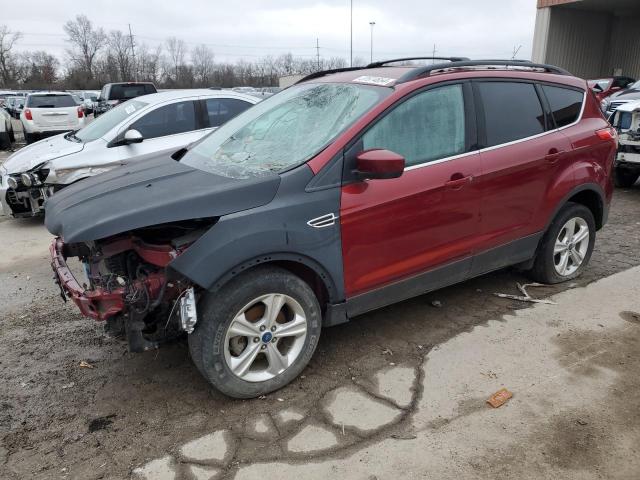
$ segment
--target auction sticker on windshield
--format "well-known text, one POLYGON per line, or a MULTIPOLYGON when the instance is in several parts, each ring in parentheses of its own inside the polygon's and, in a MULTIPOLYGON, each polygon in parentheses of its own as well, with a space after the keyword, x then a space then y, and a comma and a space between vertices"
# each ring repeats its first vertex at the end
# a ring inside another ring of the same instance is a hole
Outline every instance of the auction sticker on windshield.
POLYGON ((377 85, 386 86, 394 82, 395 79, 383 77, 369 76, 361 76, 353 80, 353 82, 372 84, 377 85))
POLYGON ((129 115, 133 113, 136 109, 135 105, 130 105, 125 108, 125 112, 129 115))

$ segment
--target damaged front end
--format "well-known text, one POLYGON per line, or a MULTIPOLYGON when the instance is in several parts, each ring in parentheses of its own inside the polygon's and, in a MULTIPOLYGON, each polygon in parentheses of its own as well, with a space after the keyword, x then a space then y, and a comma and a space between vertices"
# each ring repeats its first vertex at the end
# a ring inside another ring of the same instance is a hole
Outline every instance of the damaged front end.
POLYGON ((215 222, 211 219, 178 222, 135 230, 102 240, 67 244, 59 237, 54 240, 50 248, 54 278, 60 287, 62 296, 65 301, 70 297, 85 316, 106 322, 105 331, 116 338, 126 336, 130 352, 140 352, 155 348, 162 342, 193 331, 197 319, 195 307, 198 287, 172 270, 169 264, 183 252, 215 222), (73 273, 67 259, 76 257, 87 281, 81 283, 73 273))
POLYGON ((16 218, 37 216, 44 213, 44 203, 57 189, 55 185, 45 183, 49 173, 49 169, 40 169, 18 174, 6 175, 3 179, 3 202, 9 207, 7 213, 11 213, 16 218))

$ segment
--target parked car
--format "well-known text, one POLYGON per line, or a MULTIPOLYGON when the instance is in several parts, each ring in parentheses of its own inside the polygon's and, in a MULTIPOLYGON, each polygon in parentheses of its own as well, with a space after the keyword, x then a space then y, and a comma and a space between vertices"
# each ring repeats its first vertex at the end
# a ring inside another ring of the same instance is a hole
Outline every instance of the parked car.
POLYGON ((640 80, 625 89, 617 92, 605 98, 601 103, 602 112, 605 112, 605 116, 608 118, 614 113, 617 108, 631 101, 640 100, 640 80))
POLYGON ((5 109, 9 114, 12 118, 15 117, 15 108, 16 104, 20 99, 20 97, 15 96, 11 96, 6 99, 5 104, 5 109))
POLYGON ((94 105, 94 116, 96 117, 102 114, 121 103, 140 96, 150 94, 157 93, 157 90, 153 83, 147 82, 123 82, 119 83, 110 83, 103 86, 97 101, 94 105))
POLYGON ((614 178, 617 186, 627 188, 633 186, 640 177, 640 100, 636 100, 620 106, 612 116, 611 124, 619 131, 619 145, 617 157, 615 165, 614 178))
POLYGON ((12 146, 10 145, 15 141, 15 137, 11 117, 7 111, 3 109, 0 109, 0 149, 8 149, 12 146))
POLYGON ((26 100, 25 97, 15 97, 15 100, 12 107, 12 114, 13 118, 19 119, 21 114, 24 109, 24 104, 26 100))
POLYGON ((111 110, 82 129, 53 137, 21 149, 6 160, 0 168, 3 183, 0 187, 0 200, 5 214, 17 217, 38 215, 43 213, 44 202, 53 192, 82 179, 105 172, 123 164, 140 160, 149 156, 169 155, 195 141, 239 113, 259 102, 258 98, 232 92, 216 92, 209 90, 175 90, 149 95, 131 100, 111 110))
POLYGON ((622 76, 616 76, 614 77, 595 80, 588 80, 588 84, 596 96, 597 100, 601 101, 613 94, 627 88, 636 82, 636 80, 630 77, 622 76))
POLYGON ((94 108, 94 104, 98 102, 98 99, 100 92, 96 91, 83 91, 81 92, 76 92, 78 96, 82 99, 82 103, 85 113, 85 114, 89 114, 93 113, 94 108))
POLYGON ((27 145, 37 140, 37 139, 79 129, 85 125, 85 118, 83 109, 77 105, 71 94, 64 92, 49 91, 29 94, 26 99, 24 109, 19 116, 27 145))
POLYGON ((425 66, 395 66, 387 61, 359 69, 315 73, 239 115, 214 132, 173 156, 163 154, 66 188, 47 201, 45 225, 56 238, 51 247, 52 261, 63 296, 72 299, 86 316, 105 321, 111 333, 125 332, 132 352, 155 348, 163 335, 174 330, 187 332, 192 359, 203 376, 219 391, 236 398, 256 397, 281 388, 302 372, 318 344, 322 327, 342 323, 360 314, 514 264, 529 271, 534 280, 552 284, 573 279, 587 268, 597 232, 606 222, 613 190, 611 175, 616 149, 616 131, 607 123, 585 82, 556 67, 516 61, 453 61, 425 66), (66 263, 70 256, 83 260, 88 277, 76 280, 66 263))

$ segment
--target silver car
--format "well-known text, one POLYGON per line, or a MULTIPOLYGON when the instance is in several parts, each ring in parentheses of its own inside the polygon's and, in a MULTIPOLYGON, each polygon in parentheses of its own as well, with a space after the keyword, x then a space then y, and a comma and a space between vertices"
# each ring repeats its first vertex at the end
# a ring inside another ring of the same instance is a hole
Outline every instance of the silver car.
POLYGON ((202 89, 169 91, 138 97, 117 106, 80 130, 48 138, 27 146, 9 157, 0 168, 0 202, 4 214, 16 217, 26 217, 42 214, 45 200, 56 191, 78 181, 110 170, 123 164, 164 153, 170 155, 202 137, 238 114, 260 101, 255 97, 231 91, 215 91, 202 89))

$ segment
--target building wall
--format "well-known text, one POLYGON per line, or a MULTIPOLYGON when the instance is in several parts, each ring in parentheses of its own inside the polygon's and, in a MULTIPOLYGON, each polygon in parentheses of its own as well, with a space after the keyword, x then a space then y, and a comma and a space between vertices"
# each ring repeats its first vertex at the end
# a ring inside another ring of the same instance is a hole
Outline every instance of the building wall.
POLYGON ((604 57, 603 66, 603 71, 600 75, 609 74, 619 69, 622 74, 631 76, 640 80, 640 16, 633 17, 615 17, 613 20, 613 26, 610 41, 604 57))

